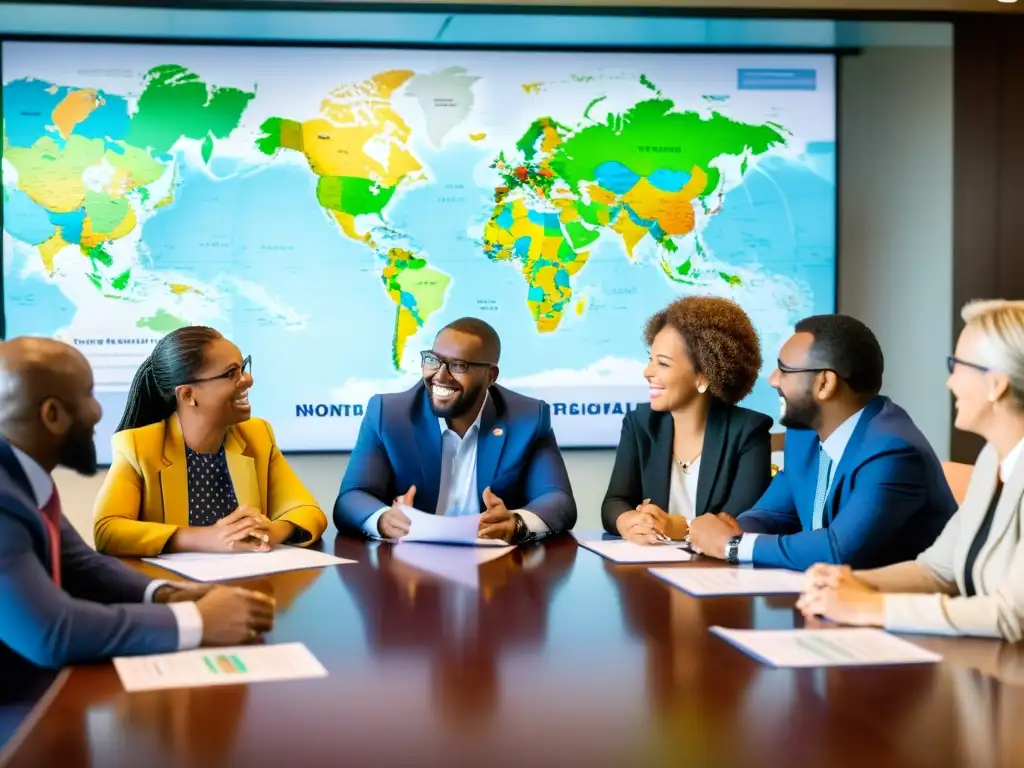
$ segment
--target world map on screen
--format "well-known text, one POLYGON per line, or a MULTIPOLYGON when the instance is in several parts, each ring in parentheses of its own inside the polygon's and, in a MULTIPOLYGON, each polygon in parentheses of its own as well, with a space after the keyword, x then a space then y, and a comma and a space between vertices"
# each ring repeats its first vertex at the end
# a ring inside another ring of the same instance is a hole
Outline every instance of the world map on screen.
POLYGON ((367 399, 376 392, 404 390, 419 377, 419 355, 445 323, 467 314, 489 320, 502 336, 501 383, 551 402, 556 432, 563 445, 615 445, 623 413, 645 399, 643 320, 677 296, 693 294, 733 297, 749 312, 761 336, 766 370, 746 404, 775 415, 777 399, 766 381, 777 351, 799 317, 835 309, 835 135, 833 59, 823 56, 596 54, 5 43, 2 50, 4 299, 7 335, 44 334, 72 342, 91 359, 106 414, 101 431, 106 438, 120 415, 130 377, 161 335, 189 323, 215 326, 253 357, 255 413, 271 421, 283 448, 351 449, 367 399))

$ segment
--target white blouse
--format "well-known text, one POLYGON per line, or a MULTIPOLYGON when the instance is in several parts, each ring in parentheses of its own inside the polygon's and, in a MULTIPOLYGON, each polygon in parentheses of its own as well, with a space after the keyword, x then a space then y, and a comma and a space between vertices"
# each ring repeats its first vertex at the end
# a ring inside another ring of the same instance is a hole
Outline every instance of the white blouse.
POLYGON ((669 508, 667 512, 671 515, 682 515, 689 524, 696 515, 694 510, 696 499, 701 457, 697 458, 685 472, 673 455, 670 485, 669 508))

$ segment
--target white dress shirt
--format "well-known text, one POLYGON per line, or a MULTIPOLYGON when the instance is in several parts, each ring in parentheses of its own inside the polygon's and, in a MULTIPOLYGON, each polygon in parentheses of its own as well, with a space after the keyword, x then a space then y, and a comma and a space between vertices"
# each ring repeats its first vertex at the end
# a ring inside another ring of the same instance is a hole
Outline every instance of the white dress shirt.
MULTIPOLYGON (((179 649, 184 650, 196 648, 201 644, 203 629, 202 617, 194 602, 167 603, 175 617, 178 627, 179 649)), ((31 487, 38 509, 42 510, 50 500, 54 490, 53 480, 49 473, 33 459, 15 446, 11 445, 12 450, 27 478, 31 487)), ((153 580, 148 584, 144 596, 144 602, 152 602, 155 592, 162 586, 171 583, 163 580, 153 580)))
MULTIPOLYGON (((863 413, 863 408, 845 420, 826 440, 820 443, 821 450, 828 455, 831 461, 826 489, 826 500, 830 493, 838 466, 856 427, 863 413)), ((738 558, 741 563, 750 563, 753 559, 754 544, 759 534, 753 533, 742 534, 737 553, 738 558)))
POLYGON ((1014 447, 1000 463, 999 467, 1000 479, 1005 484, 1009 479, 1020 457, 1021 453, 1024 448, 1024 439, 1014 447))
MULTIPOLYGON (((481 494, 483 489, 477 488, 477 451, 481 420, 489 395, 487 395, 474 422, 462 437, 450 428, 445 418, 439 418, 438 422, 442 437, 442 456, 438 497, 434 514, 454 516, 480 514, 482 503, 481 494)), ((539 537, 550 532, 549 528, 541 518, 527 509, 511 510, 521 516, 531 532, 539 537)), ((368 518, 363 525, 363 532, 372 537, 379 537, 378 520, 390 507, 384 506, 368 518)))

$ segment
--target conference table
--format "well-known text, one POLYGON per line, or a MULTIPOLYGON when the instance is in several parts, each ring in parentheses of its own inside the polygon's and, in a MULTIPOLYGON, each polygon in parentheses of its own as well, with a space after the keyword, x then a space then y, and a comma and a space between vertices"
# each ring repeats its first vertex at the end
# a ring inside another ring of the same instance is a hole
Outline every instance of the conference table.
MULTIPOLYGON (((61 675, 8 751, 5 766, 128 766, 510 765, 917 766, 1024 765, 1024 649, 994 640, 907 637, 943 655, 942 663, 896 667, 788 670, 768 668, 709 632, 709 627, 793 628, 805 626, 790 597, 695 599, 648 573, 646 566, 617 566, 563 536, 521 548, 479 565, 471 548, 386 544, 329 536, 324 548, 355 563, 239 582, 276 597, 279 617, 266 642, 302 641, 330 673, 322 679, 127 694, 111 664, 76 667, 61 675)), ((167 577, 161 570, 139 563, 134 567, 167 577)), ((669 567, 713 564, 702 560, 669 567)))

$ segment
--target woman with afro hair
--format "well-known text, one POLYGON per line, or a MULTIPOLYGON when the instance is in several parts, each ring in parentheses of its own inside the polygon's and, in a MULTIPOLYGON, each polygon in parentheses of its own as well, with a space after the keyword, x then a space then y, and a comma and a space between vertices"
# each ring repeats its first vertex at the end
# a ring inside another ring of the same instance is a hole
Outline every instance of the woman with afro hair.
POLYGON ((650 405, 642 405, 625 416, 612 474, 602 507, 602 520, 607 531, 636 543, 651 544, 667 539, 684 540, 693 517, 708 513, 730 512, 735 514, 753 507, 771 481, 771 417, 736 405, 754 388, 762 363, 758 334, 746 313, 733 301, 714 297, 688 296, 675 301, 648 320, 644 339, 651 353, 644 374, 650 389, 650 405))

